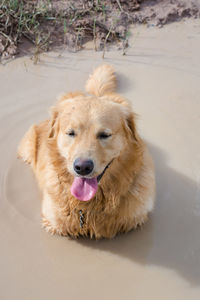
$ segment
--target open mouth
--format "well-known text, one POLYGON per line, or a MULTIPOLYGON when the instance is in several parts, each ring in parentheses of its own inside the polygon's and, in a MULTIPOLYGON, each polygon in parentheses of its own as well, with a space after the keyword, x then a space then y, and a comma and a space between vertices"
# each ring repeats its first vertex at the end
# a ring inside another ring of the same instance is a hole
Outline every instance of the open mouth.
POLYGON ((100 181, 104 174, 106 170, 110 165, 112 162, 112 161, 104 168, 103 172, 96 177, 91 178, 79 177, 75 177, 71 187, 71 194, 76 198, 79 200, 84 201, 88 201, 92 199, 95 195, 97 191, 98 187, 98 182, 100 181))

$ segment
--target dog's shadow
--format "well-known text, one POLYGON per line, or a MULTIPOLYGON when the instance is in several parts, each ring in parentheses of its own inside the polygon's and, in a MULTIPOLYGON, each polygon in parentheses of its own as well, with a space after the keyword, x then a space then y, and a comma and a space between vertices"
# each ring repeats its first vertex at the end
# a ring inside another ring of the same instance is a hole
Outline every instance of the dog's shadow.
POLYGON ((131 86, 133 89, 133 82, 125 76, 122 73, 118 72, 117 77, 117 91, 122 94, 126 93, 130 88, 131 86))
POLYGON ((150 144, 149 147, 154 159, 156 172, 157 190, 157 198, 156 207, 148 222, 143 228, 136 230, 124 235, 121 235, 112 240, 102 240, 98 241, 83 239, 78 240, 83 246, 110 252, 129 259, 137 263, 144 264, 157 265, 172 269, 176 271, 191 283, 195 285, 199 284, 200 280, 200 205, 199 197, 200 192, 196 183, 185 176, 169 168, 167 164, 167 159, 163 152, 150 144))

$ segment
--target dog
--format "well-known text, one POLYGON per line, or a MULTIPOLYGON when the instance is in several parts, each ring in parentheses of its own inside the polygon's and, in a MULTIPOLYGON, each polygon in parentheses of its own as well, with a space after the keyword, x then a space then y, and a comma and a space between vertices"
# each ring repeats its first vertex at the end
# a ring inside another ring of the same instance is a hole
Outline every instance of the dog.
POLYGON ((105 238, 113 238, 116 234, 127 232, 143 224, 148 218, 149 212, 153 211, 155 195, 155 179, 153 162, 146 145, 137 132, 135 120, 136 116, 127 100, 116 92, 116 78, 113 68, 108 65, 101 65, 91 74, 86 84, 86 93, 80 92, 75 92, 64 94, 58 98, 56 103, 50 110, 50 119, 32 126, 25 135, 20 143, 18 150, 18 156, 32 167, 42 193, 42 225, 49 233, 74 237, 85 236, 96 239, 105 238))

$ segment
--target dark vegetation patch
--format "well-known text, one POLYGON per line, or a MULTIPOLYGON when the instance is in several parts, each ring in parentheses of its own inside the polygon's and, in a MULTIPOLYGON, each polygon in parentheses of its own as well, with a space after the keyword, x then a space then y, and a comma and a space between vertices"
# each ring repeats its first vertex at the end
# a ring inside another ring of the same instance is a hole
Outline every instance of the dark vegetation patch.
POLYGON ((129 35, 128 26, 133 23, 143 23, 155 25, 162 25, 174 21, 183 17, 200 17, 200 7, 199 0, 95 0, 62 0, 0 0, 0 57, 3 59, 16 56, 18 54, 23 54, 24 48, 30 47, 36 62, 39 53, 45 51, 52 49, 56 46, 66 45, 70 51, 79 51, 87 41, 94 40, 94 50, 105 50, 107 44, 113 43, 117 44, 119 48, 123 49, 123 54, 125 54, 125 50, 128 45, 128 39, 129 35))

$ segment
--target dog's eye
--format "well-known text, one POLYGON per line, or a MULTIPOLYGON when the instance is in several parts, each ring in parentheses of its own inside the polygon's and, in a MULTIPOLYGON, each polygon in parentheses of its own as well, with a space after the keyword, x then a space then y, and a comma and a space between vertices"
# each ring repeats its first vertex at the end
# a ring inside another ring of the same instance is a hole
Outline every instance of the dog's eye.
POLYGON ((76 135, 74 130, 71 130, 66 133, 68 136, 74 137, 76 135))
POLYGON ((100 139, 106 139, 110 137, 112 135, 104 132, 101 132, 96 136, 100 139))

